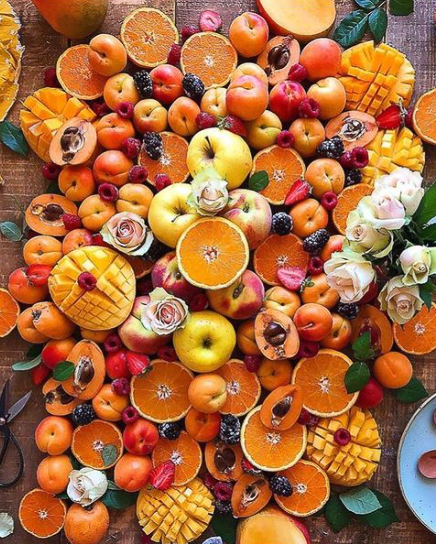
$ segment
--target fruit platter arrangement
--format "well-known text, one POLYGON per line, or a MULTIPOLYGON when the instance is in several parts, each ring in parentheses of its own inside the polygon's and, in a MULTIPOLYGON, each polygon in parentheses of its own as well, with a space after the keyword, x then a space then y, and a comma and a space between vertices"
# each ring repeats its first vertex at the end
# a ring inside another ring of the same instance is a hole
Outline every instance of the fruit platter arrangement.
MULTIPOLYGON (((28 146, 41 160, 47 191, 26 204, 22 228, 11 222, 0 223, 1 232, 13 241, 22 240, 24 265, 10 274, 7 289, 0 289, 0 337, 15 329, 31 346, 26 360, 13 364, 14 372, 30 371, 33 383, 41 388, 47 415, 35 429, 35 447, 46 455, 37 469, 38 486, 21 499, 18 518, 25 531, 44 540, 63 531, 70 544, 98 544, 110 531, 110 510, 136 506, 138 537, 144 543, 310 544, 310 517, 323 514, 335 533, 354 520, 380 530, 398 521, 392 501, 369 484, 383 461, 382 431, 372 412, 389 392, 401 403, 414 403, 428 396, 424 386, 414 375, 410 356, 428 354, 436 348, 436 308, 432 303, 436 265, 436 186, 425 187, 422 175, 425 159, 423 143, 436 144, 436 89, 411 104, 416 71, 404 54, 381 40, 376 1, 366 16, 375 39, 347 47, 350 15, 328 39, 336 14, 334 1, 297 1, 285 8, 275 1, 259 0, 259 12, 244 12, 233 20, 226 37, 219 12, 202 11, 197 24, 177 29, 171 19, 157 8, 141 7, 131 12, 120 25, 119 35, 97 34, 88 42, 67 48, 54 66, 46 69, 40 86, 22 102, 18 126, 0 124, 2 142, 19 151, 28 146)), ((0 116, 14 100, 21 54, 17 20, 10 10, 13 38, 0 44, 12 60, 9 79, 0 80, 11 91, 0 98, 0 116)), ((436 477, 436 458, 431 451, 424 459, 426 477, 436 477)))

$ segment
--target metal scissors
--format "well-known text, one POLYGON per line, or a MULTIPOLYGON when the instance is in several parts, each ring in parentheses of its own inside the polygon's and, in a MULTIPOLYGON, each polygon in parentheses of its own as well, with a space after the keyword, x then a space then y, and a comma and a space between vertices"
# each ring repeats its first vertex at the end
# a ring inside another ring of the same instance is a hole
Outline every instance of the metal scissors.
POLYGON ((18 441, 10 429, 9 425, 14 418, 23 410, 29 400, 31 395, 31 390, 8 409, 8 398, 9 394, 10 380, 8 379, 3 388, 0 398, 0 434, 3 438, 3 443, 0 450, 0 467, 1 467, 10 443, 12 443, 18 455, 18 473, 13 480, 6 482, 0 482, 0 488, 5 488, 10 487, 17 483, 22 476, 24 471, 24 458, 22 449, 18 441))

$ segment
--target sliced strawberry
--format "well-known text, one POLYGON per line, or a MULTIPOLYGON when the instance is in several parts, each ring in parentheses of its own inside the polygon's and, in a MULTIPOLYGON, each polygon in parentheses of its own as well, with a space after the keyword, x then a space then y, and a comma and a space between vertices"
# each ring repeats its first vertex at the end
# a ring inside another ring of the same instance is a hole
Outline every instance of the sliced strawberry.
POLYGON ((174 482, 175 476, 175 464, 171 461, 167 461, 162 463, 155 468, 150 472, 149 478, 149 482, 154 488, 159 490, 164 491, 170 488, 174 482))
POLYGON ((306 271, 298 267, 294 267, 288 266, 278 270, 277 275, 280 282, 288 289, 294 291, 299 291, 305 279, 306 275, 306 271))
POLYGON ((294 182, 289 191, 286 197, 285 201, 285 205, 290 206, 295 204, 306 199, 311 195, 312 189, 311 185, 304 180, 300 179, 294 182))
POLYGON ((238 135, 245 138, 248 134, 247 128, 242 120, 235 116, 229 115, 222 119, 221 119, 218 125, 220 129, 225 129, 238 135))
POLYGON ((397 104, 393 104, 381 113, 376 119, 377 122, 380 129, 393 130, 399 128, 404 122, 406 111, 401 106, 397 104))

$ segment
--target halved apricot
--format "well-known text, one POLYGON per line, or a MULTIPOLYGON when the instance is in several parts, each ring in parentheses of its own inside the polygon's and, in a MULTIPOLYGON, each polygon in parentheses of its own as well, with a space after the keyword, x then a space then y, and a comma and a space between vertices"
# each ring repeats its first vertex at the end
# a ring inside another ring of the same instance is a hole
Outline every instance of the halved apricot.
POLYGON ((291 318, 285 314, 277 310, 269 309, 262 309, 258 314, 255 320, 255 336, 257 345, 264 356, 271 360, 278 360, 291 358, 297 354, 300 346, 300 339, 296 328, 291 318))
POLYGON ((72 376, 63 383, 64 390, 69 394, 82 400, 89 400, 95 397, 98 393, 103 385, 106 373, 105 360, 103 353, 96 343, 90 340, 82 340, 76 344, 68 356, 67 360, 73 362, 75 366, 75 370, 72 376))
POLYGON ((277 36, 269 41, 264 51, 259 56, 256 63, 261 66, 267 74, 269 83, 273 86, 287 79, 291 66, 299 62, 301 49, 298 41, 291 36, 277 36))
POLYGON ((58 131, 51 142, 49 151, 50 159, 56 164, 61 166, 68 165, 78 165, 86 163, 92 157, 97 145, 97 133, 96 129, 92 123, 78 117, 76 117, 66 122, 58 131))
POLYGON ((373 116, 363 112, 353 110, 344 112, 329 121, 325 128, 326 132, 326 138, 330 139, 338 135, 342 139, 346 151, 351 150, 356 147, 360 147, 368 145, 376 136, 378 131, 378 126, 376 120, 373 116))
POLYGON ((265 426, 272 429, 280 431, 285 431, 291 428, 297 421, 303 407, 303 395, 300 386, 291 384, 279 387, 270 393, 263 403, 260 413, 260 419, 265 426))
POLYGON ((59 416, 65 416, 71 414, 75 407, 82 403, 81 401, 73 396, 65 392, 63 388, 62 383, 51 378, 44 384, 42 391, 44 396, 45 406, 48 413, 59 416))
POLYGON ((215 479, 223 481, 232 481, 237 480, 242 476, 243 472, 241 462, 243 457, 242 448, 238 445, 229 445, 217 438, 214 440, 207 443, 205 449, 205 461, 207 469, 215 479))
POLYGON ((384 354, 392 350, 393 342, 393 332, 391 323, 384 313, 372 305, 364 305, 360 307, 358 316, 351 321, 352 331, 351 342, 353 342, 362 334, 369 331, 371 335, 371 341, 373 349, 375 349, 378 354, 384 354))
POLYGON ((238 518, 245 518, 253 515, 257 513, 265 507, 271 499, 272 495, 268 482, 263 475, 255 475, 245 474, 239 478, 233 489, 231 500, 233 515, 238 518))
POLYGON ((62 219, 63 214, 70 214, 77 215, 77 206, 71 201, 64 196, 53 194, 43 194, 34 198, 26 210, 25 215, 25 219, 28 227, 39 234, 45 235, 49 235, 57 237, 65 236, 68 232, 65 228, 62 219))

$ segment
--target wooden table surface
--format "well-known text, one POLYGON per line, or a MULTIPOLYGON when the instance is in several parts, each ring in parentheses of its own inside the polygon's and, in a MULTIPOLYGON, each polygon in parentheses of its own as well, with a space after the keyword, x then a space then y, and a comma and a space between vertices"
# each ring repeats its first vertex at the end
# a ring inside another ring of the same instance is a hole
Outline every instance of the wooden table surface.
MULTIPOLYGON (((309 524, 314 544, 378 544, 382 541, 386 544, 436 544, 436 537, 417 522, 402 499, 396 477, 396 453, 401 434, 416 405, 400 405, 388 394, 382 405, 375 411, 384 444, 381 466, 372 484, 394 500, 400 522, 383 531, 372 530, 362 525, 353 525, 338 535, 332 533, 322 518, 309 520, 309 524)), ((402 50, 410 59, 416 70, 416 96, 436 86, 434 11, 436 0, 415 0, 415 13, 407 18, 391 17, 386 42, 402 50)), ((69 45, 67 40, 54 32, 39 15, 30 0, 10 0, 22 21, 21 41, 26 46, 20 83, 19 99, 9 119, 17 122, 21 100, 41 86, 43 70, 48 66, 54 66, 59 55, 69 45)), ((15 533, 6 539, 6 543, 23 544, 41 542, 22 531, 17 518, 18 505, 22 496, 36 485, 36 468, 43 456, 35 447, 33 438, 36 425, 45 415, 40 388, 34 388, 32 399, 26 410, 13 424, 13 429, 25 451, 26 465, 24 477, 13 489, 0 491, 0 511, 8 511, 15 519, 15 533)), ((110 0, 110 9, 102 30, 117 35, 124 16, 136 7, 146 5, 160 8, 175 19, 179 28, 186 23, 196 23, 202 9, 217 9, 225 19, 225 32, 231 20, 243 11, 255 8, 255 0, 131 0, 110 0)), ((31 152, 26 160, 0 146, 0 171, 6 183, 0 190, 0 220, 20 220, 19 207, 26 207, 33 197, 43 192, 46 184, 41 174, 41 163, 31 152)), ((104 543, 133 544, 141 542, 133 507, 122 513, 111 512, 111 526, 104 543)), ((0 342, 0 387, 7 378, 12 376, 11 365, 22 357, 27 345, 14 333, 0 342)), ((0 286, 6 286, 8 276, 14 269, 23 264, 21 244, 0 239, 0 286)), ((434 356, 415 360, 415 370, 430 393, 436 390, 436 368, 434 356)), ((16 399, 32 387, 30 374, 14 374, 11 386, 12 398, 16 399)), ((431 183, 436 173, 436 151, 427 147, 426 180, 431 183)), ((337 0, 338 19, 356 7, 352 0, 337 0)), ((59 536, 46 540, 48 544, 66 543, 65 537, 59 536)), ((15 465, 10 458, 1 476, 15 465)))

